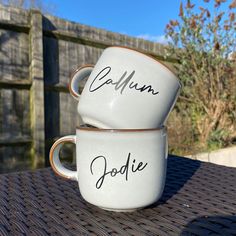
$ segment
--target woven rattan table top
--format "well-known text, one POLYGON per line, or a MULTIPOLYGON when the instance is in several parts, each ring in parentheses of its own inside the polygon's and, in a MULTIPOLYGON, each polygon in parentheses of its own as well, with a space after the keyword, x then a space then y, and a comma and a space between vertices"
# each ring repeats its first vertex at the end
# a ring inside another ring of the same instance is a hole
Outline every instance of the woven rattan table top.
POLYGON ((236 235, 236 168, 225 167, 174 156, 170 156, 168 160, 168 167, 166 184, 164 193, 160 201, 150 207, 131 213, 117 213, 102 210, 85 202, 81 197, 77 183, 72 181, 68 181, 54 175, 50 168, 33 171, 0 175, 0 235, 12 235, 16 236, 23 235, 64 235, 151 235, 224 235, 236 235))

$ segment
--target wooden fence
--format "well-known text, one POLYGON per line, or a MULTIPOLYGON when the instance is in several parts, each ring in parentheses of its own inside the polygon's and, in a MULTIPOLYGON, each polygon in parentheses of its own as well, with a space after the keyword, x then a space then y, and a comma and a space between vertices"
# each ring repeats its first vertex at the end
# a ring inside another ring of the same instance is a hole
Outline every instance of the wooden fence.
POLYGON ((68 83, 71 73, 78 67, 84 64, 95 64, 104 48, 111 45, 121 45, 139 49, 170 65, 175 60, 170 58, 164 59, 164 49, 162 45, 144 40, 91 27, 71 22, 51 16, 43 15, 38 11, 34 10, 29 11, 15 8, 11 8, 0 6, 0 172, 5 172, 13 170, 29 169, 41 167, 48 164, 48 155, 49 149, 53 141, 61 136, 75 133, 75 128, 79 123, 77 112, 77 103, 70 95, 68 89, 68 83))

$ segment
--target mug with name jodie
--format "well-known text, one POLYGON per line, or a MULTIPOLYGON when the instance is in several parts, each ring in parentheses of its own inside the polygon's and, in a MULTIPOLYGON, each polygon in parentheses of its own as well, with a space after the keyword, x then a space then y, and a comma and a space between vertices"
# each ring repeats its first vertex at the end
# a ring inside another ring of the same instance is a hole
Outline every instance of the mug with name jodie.
POLYGON ((97 62, 95 66, 89 65, 82 66, 74 72, 69 84, 69 89, 72 96, 79 100, 78 111, 84 123, 92 125, 99 128, 107 129, 111 128, 120 129, 147 129, 156 128, 164 124, 177 99, 181 86, 180 82, 174 73, 163 64, 151 57, 138 51, 129 48, 118 46, 113 46, 105 49, 97 62), (89 77, 81 94, 78 93, 79 82, 87 77, 89 77))
POLYGON ((79 127, 76 131, 76 135, 65 136, 56 141, 53 145, 50 151, 50 163, 54 171, 61 176, 69 179, 78 181, 81 194, 84 199, 90 203, 106 210, 117 211, 132 211, 147 206, 156 202, 161 196, 164 188, 165 182, 167 159, 167 132, 165 127, 154 129, 132 130, 115 130, 79 127), (60 161, 59 156, 59 152, 64 142, 73 142, 76 146, 76 162, 77 170, 73 171, 64 167, 60 161))

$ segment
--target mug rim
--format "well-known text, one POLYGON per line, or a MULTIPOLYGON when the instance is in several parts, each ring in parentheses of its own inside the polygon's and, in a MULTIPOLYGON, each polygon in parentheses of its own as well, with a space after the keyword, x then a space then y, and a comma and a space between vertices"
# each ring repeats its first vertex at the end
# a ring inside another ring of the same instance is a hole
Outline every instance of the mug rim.
POLYGON ((135 48, 128 47, 128 46, 116 45, 114 45, 110 46, 104 49, 113 48, 119 48, 126 49, 132 51, 134 51, 151 59, 165 67, 168 71, 172 73, 177 81, 179 82, 180 86, 181 88, 182 86, 182 84, 177 75, 176 72, 172 71, 174 70, 170 68, 170 67, 166 65, 162 62, 158 60, 154 57, 144 52, 142 52, 142 51, 135 48))
POLYGON ((152 132, 156 131, 167 130, 167 127, 164 125, 160 126, 156 128, 151 128, 129 129, 112 129, 103 129, 96 127, 89 127, 85 126, 81 125, 83 126, 77 126, 76 129, 77 130, 93 132, 101 132, 118 133, 124 133, 128 132, 132 133, 139 132, 152 132))

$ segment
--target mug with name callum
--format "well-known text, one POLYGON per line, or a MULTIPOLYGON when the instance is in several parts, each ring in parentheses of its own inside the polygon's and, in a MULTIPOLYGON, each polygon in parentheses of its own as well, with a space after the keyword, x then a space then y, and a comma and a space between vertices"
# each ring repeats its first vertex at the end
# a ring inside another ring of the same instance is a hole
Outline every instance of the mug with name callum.
POLYGON ((69 84, 69 89, 72 96, 79 100, 78 107, 78 112, 82 119, 83 123, 91 125, 99 128, 108 129, 149 129, 156 128, 165 124, 169 114, 175 104, 181 88, 180 82, 174 73, 163 64, 151 57, 135 50, 124 47, 114 46, 105 49, 95 65, 85 65, 76 70, 73 74, 69 84), (78 93, 78 85, 85 77, 89 77, 81 94, 78 93))

